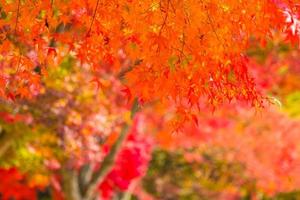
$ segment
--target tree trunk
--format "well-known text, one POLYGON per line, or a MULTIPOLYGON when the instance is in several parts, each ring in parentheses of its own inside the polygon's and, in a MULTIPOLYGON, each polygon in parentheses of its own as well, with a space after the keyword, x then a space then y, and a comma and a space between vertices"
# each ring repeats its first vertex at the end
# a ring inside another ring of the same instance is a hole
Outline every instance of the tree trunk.
MULTIPOLYGON (((83 167, 79 172, 73 169, 65 169, 62 171, 63 179, 63 185, 66 200, 95 200, 97 195, 96 190, 99 185, 103 182, 105 178, 112 169, 116 159, 116 157, 121 148, 129 133, 129 124, 125 123, 123 126, 119 136, 116 141, 112 146, 109 152, 106 156, 101 164, 101 167, 96 171, 92 172, 92 167, 88 165, 83 167)), ((131 112, 131 120, 138 110, 138 104, 137 100, 135 100, 132 107, 131 112)))

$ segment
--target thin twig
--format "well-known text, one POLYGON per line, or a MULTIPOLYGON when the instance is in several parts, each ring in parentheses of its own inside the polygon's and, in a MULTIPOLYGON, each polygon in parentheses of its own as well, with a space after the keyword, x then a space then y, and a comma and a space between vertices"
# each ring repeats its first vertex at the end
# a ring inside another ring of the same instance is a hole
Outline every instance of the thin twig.
MULTIPOLYGON (((215 29, 213 21, 207 9, 205 9, 207 16, 208 20, 213 32, 214 32, 215 35, 220 44, 222 45, 225 50, 226 48, 224 44, 221 40, 219 36, 216 31, 216 27, 215 29)), ((205 2, 201 1, 204 7, 205 8, 204 3, 205 2)))
POLYGON ((18 62, 16 72, 17 73, 19 71, 21 62, 21 51, 19 47, 19 51, 18 62))
POLYGON ((87 33, 87 35, 88 37, 91 31, 92 26, 95 20, 96 15, 99 4, 99 1, 101 0, 97 0, 96 6, 95 9, 91 23, 89 29, 87 33))
MULTIPOLYGON (((163 21, 158 34, 160 38, 161 34, 162 36, 162 31, 166 25, 168 18, 169 12, 169 8, 170 0, 168 0, 167 3, 166 13, 163 19, 163 21)), ((160 50, 160 46, 158 45, 156 52, 159 52, 160 50)), ((162 8, 161 2, 160 1, 160 9, 163 13, 162 8)))
POLYGON ((20 5, 20 1, 22 0, 18 0, 17 11, 16 22, 15 23, 14 34, 16 34, 17 28, 19 17, 20 5))
POLYGON ((213 24, 213 22, 208 12, 209 11, 206 11, 209 22, 215 35, 217 39, 223 47, 225 50, 226 48, 224 44, 221 40, 217 33, 215 28, 213 24))

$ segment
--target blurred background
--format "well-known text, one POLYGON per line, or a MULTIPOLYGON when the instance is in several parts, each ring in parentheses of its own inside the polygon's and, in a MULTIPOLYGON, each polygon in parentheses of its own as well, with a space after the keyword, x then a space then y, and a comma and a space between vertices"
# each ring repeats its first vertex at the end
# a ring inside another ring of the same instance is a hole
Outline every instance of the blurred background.
MULTIPOLYGON (((174 200, 300 200, 300 53, 296 47, 286 45, 279 37, 262 45, 254 41, 246 53, 250 58, 248 65, 249 72, 257 86, 258 91, 266 98, 263 107, 255 108, 242 101, 233 101, 214 110, 205 106, 199 108, 199 113, 175 131, 170 124, 174 123, 172 110, 160 107, 159 104, 144 105, 131 121, 128 103, 129 91, 113 73, 105 68, 101 72, 103 79, 94 79, 87 66, 77 67, 79 62, 70 55, 66 55, 59 66, 50 68, 41 88, 20 89, 19 93, 32 98, 12 101, 1 101, 0 108, 0 196, 2 200, 17 199, 62 199, 66 194, 64 178, 72 170, 76 172, 80 185, 89 175, 88 169, 96 169, 103 165, 102 161, 116 141, 124 122, 130 124, 129 133, 109 173, 97 188, 99 199, 146 200, 151 199, 174 200)), ((38 75, 42 71, 38 66, 35 70, 38 75)))

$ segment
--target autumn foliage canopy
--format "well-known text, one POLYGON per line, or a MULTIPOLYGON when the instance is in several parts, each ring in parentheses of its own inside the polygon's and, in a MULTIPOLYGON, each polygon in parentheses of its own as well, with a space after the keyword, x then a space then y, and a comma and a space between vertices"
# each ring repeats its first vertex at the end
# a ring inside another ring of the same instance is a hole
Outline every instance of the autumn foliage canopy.
POLYGON ((77 66, 87 66, 96 73, 95 81, 101 88, 104 74, 109 71, 123 78, 129 100, 137 96, 141 102, 157 100, 176 102, 177 106, 192 107, 198 105, 200 98, 214 106, 227 100, 238 99, 244 99, 256 105, 260 104, 261 96, 257 93, 252 78, 247 75, 248 64, 245 52, 252 40, 265 44, 268 39, 278 32, 284 32, 288 40, 295 42, 298 38, 299 26, 297 19, 299 5, 292 1, 265 0, 245 1, 232 0, 228 1, 208 1, 204 0, 178 1, 163 0, 159 1, 102 1, 98 0, 80 1, 9 1, 3 0, 1 4, 1 94, 2 98, 11 99, 22 97, 30 98, 41 90, 40 80, 42 76, 47 76, 47 71, 59 63, 65 55, 70 54, 78 59, 77 66))
MULTIPOLYGON (((6 163, 10 168, 0 168, 0 177, 8 184, 0 186, 3 199, 22 199, 12 192, 16 187, 29 199, 35 199, 34 191, 41 186, 51 185, 55 199, 95 199, 95 191, 100 192, 103 199, 110 199, 118 191, 125 191, 146 172, 154 142, 145 132, 155 132, 159 145, 169 148, 198 148, 199 141, 213 148, 229 148, 237 151, 230 156, 244 164, 253 177, 259 179, 258 185, 267 191, 281 191, 298 188, 299 182, 290 183, 288 179, 300 171, 292 167, 300 161, 291 156, 297 149, 293 141, 298 139, 297 132, 291 131, 285 141, 277 144, 272 135, 261 134, 244 125, 245 136, 236 135, 239 120, 257 121, 246 113, 248 106, 258 110, 270 104, 282 105, 279 100, 268 95, 277 84, 295 88, 298 82, 288 83, 276 71, 283 71, 282 64, 269 58, 262 59, 267 67, 263 68, 251 56, 249 49, 267 48, 271 42, 298 51, 300 32, 300 3, 296 0, 100 0, 0 0, 0 134, 15 133, 14 137, 27 141, 27 145, 11 142, 1 146, 0 157, 15 150, 13 154, 21 159, 27 151, 36 153, 35 161, 40 175, 34 178, 35 185, 13 166, 31 170, 22 159, 17 162, 10 161, 6 163), (253 141, 258 136, 260 144, 275 144, 274 154, 261 154, 262 160, 271 156, 274 160, 262 161, 253 157, 253 152, 266 150, 253 141), (250 147, 239 154, 238 142, 250 147), (275 164, 279 166, 265 175, 265 169, 275 164), (173 133, 182 133, 174 140, 173 133), (228 120, 221 120, 217 117, 222 112, 222 117, 228 120), (212 119, 208 113, 217 113, 212 119), (242 113, 240 117, 231 117, 242 113), (224 140, 232 140, 225 144, 224 140)), ((280 114, 273 114, 273 110, 266 113, 282 123, 277 126, 290 128, 299 127, 299 122, 284 123, 287 117, 280 114)), ((274 128, 270 119, 265 117, 264 126, 274 128)), ((130 192, 141 195, 139 188, 130 192)), ((284 65, 297 65, 285 62, 284 65)), ((277 132, 276 137, 283 137, 277 132)))

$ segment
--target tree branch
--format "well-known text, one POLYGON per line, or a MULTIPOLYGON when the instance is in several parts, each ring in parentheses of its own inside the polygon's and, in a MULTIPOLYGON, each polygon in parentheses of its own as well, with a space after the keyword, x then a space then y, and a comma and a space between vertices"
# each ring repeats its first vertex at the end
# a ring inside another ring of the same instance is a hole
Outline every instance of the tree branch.
POLYGON ((13 141, 13 138, 9 137, 9 133, 8 135, 5 130, 4 131, 0 125, 0 159, 3 155, 4 156, 11 146, 13 141))
MULTIPOLYGON (((116 156, 120 150, 123 143, 127 137, 129 133, 129 124, 125 123, 123 126, 120 134, 116 141, 112 146, 109 152, 103 161, 100 168, 93 174, 91 179, 83 195, 83 199, 86 200, 93 200, 95 196, 95 191, 99 184, 101 184, 105 178, 111 170, 112 169, 116 159, 116 156)), ((135 99, 131 110, 131 118, 132 120, 138 110, 138 103, 137 99, 135 99)))
POLYGON ((0 159, 4 154, 5 156, 5 154, 12 144, 12 141, 7 141, 9 142, 5 142, 0 148, 0 159))
POLYGON ((63 169, 63 173, 62 173, 64 181, 63 181, 64 197, 67 200, 82 200, 80 191, 78 181, 78 177, 77 173, 75 169, 71 169, 65 168, 67 169, 63 169))

